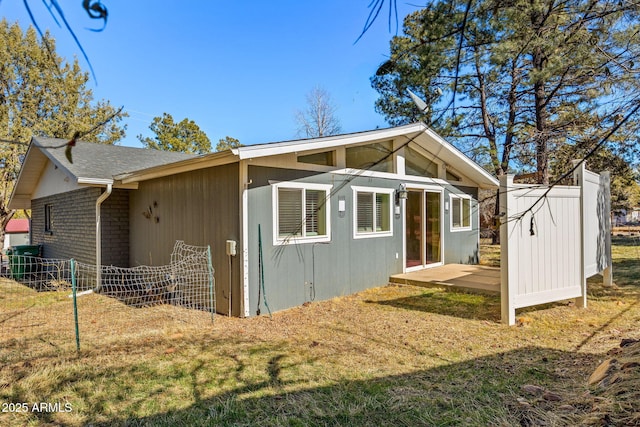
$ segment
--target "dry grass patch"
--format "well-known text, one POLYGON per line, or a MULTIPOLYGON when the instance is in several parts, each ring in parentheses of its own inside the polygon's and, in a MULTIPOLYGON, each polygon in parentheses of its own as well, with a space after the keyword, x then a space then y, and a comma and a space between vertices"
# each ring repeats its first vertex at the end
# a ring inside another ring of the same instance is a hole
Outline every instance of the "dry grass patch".
POLYGON ((500 267, 500 246, 498 245, 482 244, 480 248, 480 264, 485 265, 496 267, 500 267))
POLYGON ((72 412, 34 413, 0 413, 0 425, 56 424, 75 425, 398 425, 577 425, 592 416, 603 420, 605 397, 587 385, 586 379, 622 338, 640 338, 636 325, 640 319, 635 271, 640 270, 640 262, 630 253, 637 248, 629 246, 617 255, 621 261, 637 263, 620 277, 627 286, 602 290, 593 282, 588 309, 578 309, 565 302, 517 312, 528 320, 516 328, 499 324, 500 300, 493 296, 462 294, 407 286, 387 286, 262 317, 244 319, 217 317, 213 325, 207 314, 168 306, 135 309, 100 295, 87 295, 80 300, 81 353, 75 354, 69 301, 41 294, 49 303, 30 306, 32 316, 47 316, 49 322, 15 331, 14 337, 0 337, 0 402, 61 402, 71 404, 72 412), (525 385, 533 385, 544 390, 540 395, 528 394, 525 385))

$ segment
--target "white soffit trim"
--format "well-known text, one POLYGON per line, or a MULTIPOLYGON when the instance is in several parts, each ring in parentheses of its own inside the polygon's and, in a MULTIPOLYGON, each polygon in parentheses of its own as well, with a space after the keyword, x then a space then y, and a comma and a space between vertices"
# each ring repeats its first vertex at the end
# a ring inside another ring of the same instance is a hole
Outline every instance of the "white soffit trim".
POLYGON ((497 188, 499 185, 497 180, 463 153, 445 140, 422 122, 396 127, 327 137, 261 144, 239 147, 227 151, 203 155, 195 158, 115 176, 115 180, 123 184, 128 184, 194 170, 236 162, 240 160, 247 160, 299 152, 328 150, 338 147, 385 140, 390 140, 403 137, 413 141, 424 148, 442 161, 460 170, 473 181, 478 183, 481 188, 497 188))
POLYGON ((240 147, 232 151, 241 159, 248 159, 302 151, 308 151, 326 149, 343 146, 380 140, 392 139, 404 135, 411 138, 411 134, 423 132, 426 128, 425 124, 419 123, 392 128, 369 131, 358 133, 332 136, 314 139, 307 139, 240 147))
POLYGON ((417 123, 405 126, 320 138, 289 141, 246 146, 235 148, 227 151, 203 155, 195 158, 115 176, 115 180, 124 184, 167 176, 184 172, 231 163, 236 161, 296 152, 327 149, 347 145, 394 138, 403 135, 423 132, 426 128, 425 124, 417 123))

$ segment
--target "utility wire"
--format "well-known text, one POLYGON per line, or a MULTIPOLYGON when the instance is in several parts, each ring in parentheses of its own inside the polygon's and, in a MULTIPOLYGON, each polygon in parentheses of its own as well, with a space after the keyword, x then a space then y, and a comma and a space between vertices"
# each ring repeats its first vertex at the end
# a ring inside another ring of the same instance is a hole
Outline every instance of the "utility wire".
POLYGON ((534 213, 533 210, 541 201, 545 200, 548 195, 554 187, 558 185, 575 172, 586 160, 594 155, 610 138, 622 125, 631 119, 640 109, 640 102, 638 102, 636 106, 619 122, 614 125, 605 135, 581 160, 577 162, 566 172, 549 185, 545 192, 527 209, 513 218, 520 221, 528 212, 534 213))

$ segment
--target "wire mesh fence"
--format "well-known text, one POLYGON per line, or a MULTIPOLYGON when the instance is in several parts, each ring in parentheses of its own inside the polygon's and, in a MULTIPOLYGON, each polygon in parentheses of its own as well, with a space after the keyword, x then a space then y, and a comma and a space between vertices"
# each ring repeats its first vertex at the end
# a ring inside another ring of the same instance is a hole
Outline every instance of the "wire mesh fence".
POLYGON ((187 245, 178 240, 174 248, 169 266, 141 266, 130 268, 91 265, 70 260, 52 259, 23 255, 12 255, 3 262, 0 281, 0 362, 35 352, 67 352, 80 347, 80 343, 91 345, 125 338, 129 334, 157 333, 182 327, 202 327, 213 322, 216 308, 213 270, 209 248, 187 245))

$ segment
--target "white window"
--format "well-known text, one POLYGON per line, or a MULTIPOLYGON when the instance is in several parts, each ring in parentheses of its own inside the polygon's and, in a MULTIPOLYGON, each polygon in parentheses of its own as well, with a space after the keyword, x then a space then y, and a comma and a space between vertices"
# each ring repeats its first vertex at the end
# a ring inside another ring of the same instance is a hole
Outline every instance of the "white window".
POLYGON ((460 196, 450 195, 450 206, 451 230, 456 231, 471 230, 471 198, 468 196, 460 196))
POLYGON ((336 155, 335 151, 323 151, 325 152, 312 153, 314 154, 298 155, 296 160, 300 163, 312 164, 324 166, 336 166, 336 160, 335 162, 336 155))
POLYGON ((347 147, 345 150, 347 168, 368 170, 382 172, 394 172, 393 157, 393 141, 385 141, 370 144, 351 147, 347 147))
POLYGON ((408 175, 422 176, 436 178, 438 177, 438 164, 422 155, 417 151, 408 146, 404 148, 405 164, 405 173, 408 175))
POLYGON ((305 242, 321 242, 330 240, 330 197, 331 185, 294 183, 285 182, 272 185, 274 220, 274 244, 281 244, 305 242))
POLYGON ((353 186, 354 202, 354 238, 378 237, 385 236, 392 236, 392 211, 393 189, 384 189, 353 186))

